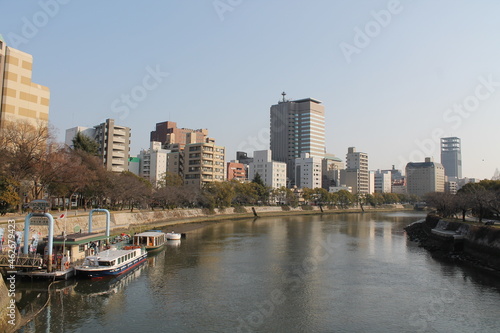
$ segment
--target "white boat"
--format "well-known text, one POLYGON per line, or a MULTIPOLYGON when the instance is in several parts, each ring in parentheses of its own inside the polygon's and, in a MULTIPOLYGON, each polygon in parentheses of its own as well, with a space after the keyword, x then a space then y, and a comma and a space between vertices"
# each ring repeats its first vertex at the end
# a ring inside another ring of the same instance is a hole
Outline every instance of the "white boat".
POLYGON ((167 240, 179 240, 181 239, 181 235, 180 233, 176 233, 173 231, 170 233, 166 233, 167 240))
POLYGON ((131 248, 133 249, 122 250, 110 249, 102 252, 96 255, 86 257, 82 265, 75 267, 76 275, 78 277, 96 278, 110 276, 116 276, 124 273, 146 262, 147 256, 147 252, 141 248, 131 248))

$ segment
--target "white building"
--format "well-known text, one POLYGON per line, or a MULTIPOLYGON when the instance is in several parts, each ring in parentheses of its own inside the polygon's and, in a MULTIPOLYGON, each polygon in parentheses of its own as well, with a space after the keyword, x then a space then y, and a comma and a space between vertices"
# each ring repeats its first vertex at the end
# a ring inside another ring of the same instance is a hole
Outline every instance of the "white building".
POLYGON ((140 159, 139 176, 149 180, 153 185, 157 185, 158 183, 165 174, 167 170, 167 154, 171 151, 163 149, 161 142, 156 142, 154 141, 150 143, 150 148, 147 150, 142 150, 138 156, 136 157, 140 159))
POLYGON ((258 172, 265 185, 274 188, 279 188, 286 185, 287 175, 287 164, 283 162, 276 162, 271 159, 272 154, 271 150, 264 150, 260 151, 255 151, 254 154, 253 161, 249 165, 249 172, 248 179, 253 180, 258 172))
POLYGON ((317 188, 321 188, 322 184, 322 158, 315 157, 311 157, 309 153, 302 153, 300 158, 295 158, 295 185, 299 188, 308 188, 312 189, 317 188))
POLYGON ((375 193, 391 193, 392 189, 392 176, 391 171, 383 170, 377 170, 374 174, 374 189, 375 193))

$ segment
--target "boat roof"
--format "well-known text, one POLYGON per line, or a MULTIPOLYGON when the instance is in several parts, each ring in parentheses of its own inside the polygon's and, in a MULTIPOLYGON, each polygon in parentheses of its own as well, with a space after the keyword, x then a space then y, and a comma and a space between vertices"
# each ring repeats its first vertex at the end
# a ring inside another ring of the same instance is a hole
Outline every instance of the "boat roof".
POLYGON ((131 249, 129 250, 106 250, 101 252, 96 256, 90 256, 86 258, 93 258, 97 257, 99 261, 110 261, 132 252, 139 249, 131 249))
POLYGON ((150 231, 148 232, 144 232, 137 234, 134 235, 134 237, 140 236, 141 237, 157 237, 163 235, 161 234, 165 234, 162 232, 154 231, 150 231))

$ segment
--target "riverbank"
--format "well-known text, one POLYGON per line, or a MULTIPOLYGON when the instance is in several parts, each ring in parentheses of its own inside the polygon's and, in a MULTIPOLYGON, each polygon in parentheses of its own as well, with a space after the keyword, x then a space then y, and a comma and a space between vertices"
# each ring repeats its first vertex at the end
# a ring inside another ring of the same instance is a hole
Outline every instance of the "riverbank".
MULTIPOLYGON (((124 232, 135 232, 155 228, 175 226, 176 232, 185 232, 202 227, 209 224, 231 219, 243 219, 276 216, 323 214, 363 213, 361 208, 340 209, 333 207, 303 206, 294 208, 286 206, 257 206, 253 207, 241 207, 211 210, 203 209, 178 209, 159 211, 137 211, 131 212, 115 211, 110 213, 110 229, 112 234, 124 232)), ((89 225, 88 211, 80 215, 54 219, 54 235, 60 235, 64 231, 71 233, 80 231, 87 232, 89 225)), ((106 229, 106 219, 104 213, 94 213, 92 220, 92 231, 101 232, 106 229)), ((376 208, 364 206, 365 212, 376 212, 410 210, 411 208, 395 204, 376 208)), ((47 236, 48 231, 46 226, 33 226, 29 228, 43 237, 47 236)), ((19 216, 16 220, 16 230, 20 231, 24 229, 24 218, 19 216)))
POLYGON ((418 242, 420 246, 431 252, 434 257, 461 263, 497 273, 500 274, 500 229, 469 222, 463 222, 459 220, 451 219, 443 219, 438 216, 429 214, 425 220, 419 221, 410 225, 405 228, 409 239, 412 241, 418 242))

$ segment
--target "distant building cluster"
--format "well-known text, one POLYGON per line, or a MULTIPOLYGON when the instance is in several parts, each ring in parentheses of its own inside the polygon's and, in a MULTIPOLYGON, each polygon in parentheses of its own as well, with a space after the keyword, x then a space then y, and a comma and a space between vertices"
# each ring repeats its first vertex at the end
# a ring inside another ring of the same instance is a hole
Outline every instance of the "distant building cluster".
MULTIPOLYGON (((441 163, 434 162, 432 158, 408 163, 403 172, 394 168, 383 170, 369 170, 369 155, 349 146, 344 160, 326 151, 325 108, 320 100, 312 98, 288 100, 283 92, 282 99, 270 107, 270 146, 268 150, 248 152, 237 152, 234 160, 227 162, 226 147, 215 143, 215 139, 208 136, 208 129, 178 128, 176 121, 157 122, 150 136, 149 148, 141 150, 137 156, 130 156, 131 128, 116 124, 112 118, 92 127, 75 127, 66 130, 65 144, 70 147, 78 133, 95 141, 98 148, 97 153, 106 169, 113 172, 129 171, 148 180, 155 185, 160 184, 167 174, 178 176, 185 185, 200 187, 209 182, 230 181, 248 182, 258 175, 269 188, 323 188, 331 192, 345 190, 354 194, 395 193, 422 196, 430 192, 444 192, 455 193, 465 184, 476 180, 462 177, 461 139, 456 137, 441 138, 441 163)), ((48 88, 31 82, 33 59, 31 55, 9 47, 0 36, 0 98, 0 130, 8 121, 48 122, 49 116, 50 92, 48 88)), ((497 169, 493 178, 500 179, 500 174, 497 169)))

